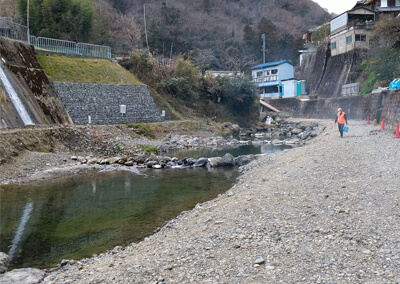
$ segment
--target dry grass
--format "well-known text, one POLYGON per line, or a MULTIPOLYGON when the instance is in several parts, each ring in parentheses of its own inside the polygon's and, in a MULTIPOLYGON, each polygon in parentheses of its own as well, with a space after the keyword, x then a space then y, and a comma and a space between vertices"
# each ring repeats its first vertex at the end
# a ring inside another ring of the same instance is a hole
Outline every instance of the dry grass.
POLYGON ((103 59, 74 58, 57 55, 48 55, 38 54, 37 56, 46 73, 52 81, 69 82, 96 83, 109 84, 143 84, 131 73, 119 65, 108 60, 103 59))

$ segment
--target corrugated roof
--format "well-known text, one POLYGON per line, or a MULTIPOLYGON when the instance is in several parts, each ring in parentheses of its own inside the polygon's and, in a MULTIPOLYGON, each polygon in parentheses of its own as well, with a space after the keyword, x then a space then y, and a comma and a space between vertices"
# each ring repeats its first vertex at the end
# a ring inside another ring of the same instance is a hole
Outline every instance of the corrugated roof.
POLYGON ((267 67, 271 67, 280 65, 286 63, 288 63, 294 66, 296 65, 287 60, 281 60, 283 61, 271 62, 267 63, 258 65, 250 69, 255 69, 267 67))

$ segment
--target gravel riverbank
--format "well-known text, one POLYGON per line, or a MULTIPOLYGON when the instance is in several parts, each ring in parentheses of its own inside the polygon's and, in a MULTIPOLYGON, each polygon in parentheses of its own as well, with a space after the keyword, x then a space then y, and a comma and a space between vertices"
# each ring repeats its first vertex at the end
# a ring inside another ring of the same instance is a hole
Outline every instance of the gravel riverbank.
POLYGON ((139 243, 124 248, 120 247, 92 258, 78 261, 63 261, 62 265, 46 275, 43 283, 261 283, 400 283, 400 139, 395 139, 392 133, 359 121, 350 121, 350 131, 342 140, 333 121, 315 120, 327 127, 324 133, 308 142, 306 146, 265 156, 240 169, 244 172, 237 183, 227 192, 214 200, 201 204, 165 224, 158 232, 139 243))

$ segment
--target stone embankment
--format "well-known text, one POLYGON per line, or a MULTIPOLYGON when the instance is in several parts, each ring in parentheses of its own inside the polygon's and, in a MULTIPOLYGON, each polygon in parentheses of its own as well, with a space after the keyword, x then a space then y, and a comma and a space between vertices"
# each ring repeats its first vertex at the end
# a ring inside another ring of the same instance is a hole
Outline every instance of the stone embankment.
MULTIPOLYGON (((327 127, 323 134, 308 142, 306 146, 266 155, 241 168, 242 174, 239 180, 230 190, 211 201, 204 203, 168 222, 153 235, 141 242, 124 247, 118 247, 88 259, 76 260, 63 260, 59 266, 47 272, 42 283, 229 283, 400 283, 400 139, 395 139, 393 133, 359 121, 350 121, 350 131, 343 139, 339 138, 337 127, 330 121, 317 121, 327 127)), ((1 283, 12 283, 12 270, 0 278, 1 283)))

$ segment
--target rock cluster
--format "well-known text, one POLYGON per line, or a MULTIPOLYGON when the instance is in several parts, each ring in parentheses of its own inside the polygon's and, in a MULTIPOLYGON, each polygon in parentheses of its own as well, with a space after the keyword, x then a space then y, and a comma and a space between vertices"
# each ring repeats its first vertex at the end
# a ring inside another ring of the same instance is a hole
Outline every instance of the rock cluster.
POLYGON ((99 158, 76 156, 72 156, 70 160, 76 160, 83 164, 96 164, 103 165, 118 164, 126 166, 135 166, 139 168, 150 168, 154 169, 171 168, 206 167, 223 167, 244 166, 261 155, 245 155, 234 157, 228 153, 221 157, 214 157, 208 158, 202 157, 198 159, 188 158, 179 159, 175 157, 162 156, 158 156, 152 153, 147 155, 145 154, 134 156, 127 156, 104 158, 99 158))
POLYGON ((9 259, 9 257, 6 253, 2 252, 0 252, 0 274, 1 274, 7 271, 9 259))
MULTIPOLYGON (((162 139, 164 146, 157 146, 160 151, 168 149, 196 148, 203 147, 209 147, 233 145, 248 145, 271 144, 275 146, 284 145, 304 145, 305 142, 315 137, 324 131, 325 127, 319 127, 318 122, 297 122, 281 121, 275 125, 268 125, 264 128, 240 129, 234 125, 230 127, 241 137, 253 137, 253 139, 239 140, 231 137, 210 137, 204 138, 186 135, 170 135, 162 139), (277 138, 271 141, 273 137, 277 138)), ((231 155, 227 154, 223 157, 201 158, 197 159, 189 158, 179 159, 175 157, 163 156, 159 156, 145 151, 141 153, 136 153, 132 155, 114 156, 115 157, 71 156, 72 160, 78 161, 82 164, 96 164, 101 165, 118 164, 126 166, 133 166, 156 169, 180 167, 204 167, 202 166, 217 167, 242 166, 257 158, 257 155, 252 155, 240 156, 235 158, 231 155)))

